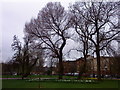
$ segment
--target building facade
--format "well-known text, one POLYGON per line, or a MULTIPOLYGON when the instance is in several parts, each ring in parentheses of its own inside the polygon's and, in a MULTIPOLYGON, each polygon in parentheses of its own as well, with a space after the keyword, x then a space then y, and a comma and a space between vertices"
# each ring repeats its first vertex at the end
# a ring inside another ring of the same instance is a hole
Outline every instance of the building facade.
MULTIPOLYGON (((80 70, 85 62, 84 63, 84 58, 79 58, 79 59, 72 61, 64 61, 63 63, 64 69, 64 73, 79 73, 80 71, 80 70)), ((101 70, 101 74, 105 75, 106 74, 111 74, 111 67, 113 59, 112 57, 100 57, 100 63, 101 67, 100 65, 101 70)), ((91 74, 97 74, 97 59, 96 58, 92 56, 88 56, 87 58, 86 65, 86 73, 91 74)))

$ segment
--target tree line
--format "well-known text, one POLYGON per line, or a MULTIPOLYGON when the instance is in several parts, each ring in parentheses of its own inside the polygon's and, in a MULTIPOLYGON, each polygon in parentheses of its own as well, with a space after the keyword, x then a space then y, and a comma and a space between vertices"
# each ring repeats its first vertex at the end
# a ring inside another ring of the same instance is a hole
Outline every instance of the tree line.
POLYGON ((39 64, 43 64, 43 59, 48 58, 49 61, 49 59, 58 60, 59 68, 58 66, 59 74, 59 79, 62 79, 63 73, 63 61, 64 53, 63 51, 68 41, 68 40, 72 40, 77 43, 79 43, 79 47, 69 50, 75 50, 82 53, 82 55, 84 58, 84 68, 79 72, 79 76, 78 79, 80 79, 80 77, 85 71, 87 56, 95 54, 95 55, 97 59, 97 70, 98 80, 101 80, 100 60, 100 56, 103 55, 102 52, 106 52, 109 56, 111 52, 110 47, 111 49, 111 45, 110 43, 114 40, 116 40, 116 37, 120 32, 117 28, 117 20, 116 18, 118 14, 118 2, 76 2, 73 4, 69 6, 68 10, 67 10, 62 6, 60 2, 48 2, 45 7, 40 10, 37 16, 37 18, 32 18, 30 22, 25 23, 24 34, 25 32, 24 41, 24 45, 21 45, 21 43, 18 39, 17 36, 14 36, 14 40, 12 46, 12 47, 15 52, 13 59, 18 62, 20 66, 22 75, 23 78, 28 75, 29 75, 31 70, 39 60, 39 64))

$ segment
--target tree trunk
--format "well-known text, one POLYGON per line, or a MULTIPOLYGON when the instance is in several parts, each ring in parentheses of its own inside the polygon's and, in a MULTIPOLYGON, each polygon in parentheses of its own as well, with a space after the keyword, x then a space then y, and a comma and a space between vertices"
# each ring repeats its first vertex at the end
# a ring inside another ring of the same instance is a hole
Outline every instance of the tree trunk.
POLYGON ((97 37, 96 50, 97 62, 97 79, 100 80, 101 80, 101 75, 100 62, 100 40, 99 42, 100 38, 99 39, 100 35, 100 30, 98 28, 98 19, 95 20, 95 25, 97 33, 97 37))
POLYGON ((22 69, 22 79, 24 79, 24 64, 23 62, 22 69))
POLYGON ((84 64, 81 68, 79 72, 78 78, 76 79, 81 79, 81 78, 83 74, 84 72, 85 74, 86 68, 86 61, 84 61, 84 64))
POLYGON ((79 72, 78 79, 81 79, 82 74, 86 72, 86 62, 87 56, 86 52, 87 54, 86 47, 86 43, 84 43, 84 53, 83 51, 84 59, 84 63, 82 67, 80 68, 82 68, 79 72))
POLYGON ((100 80, 101 80, 101 75, 100 62, 100 52, 99 47, 100 49, 99 43, 100 45, 99 38, 99 34, 98 25, 96 25, 97 35, 97 39, 96 50, 97 62, 97 79, 100 80))
POLYGON ((98 50, 96 51, 97 59, 97 75, 98 75, 97 79, 100 80, 101 80, 101 75, 100 62, 100 55, 98 50))
POLYGON ((59 79, 62 79, 63 77, 63 68, 62 57, 60 55, 59 62, 59 79))
POLYGON ((63 57, 63 53, 62 52, 64 47, 66 43, 66 40, 62 32, 62 38, 63 42, 60 48, 59 55, 59 79, 62 79, 63 77, 63 61, 62 63, 63 59, 62 61, 63 57))

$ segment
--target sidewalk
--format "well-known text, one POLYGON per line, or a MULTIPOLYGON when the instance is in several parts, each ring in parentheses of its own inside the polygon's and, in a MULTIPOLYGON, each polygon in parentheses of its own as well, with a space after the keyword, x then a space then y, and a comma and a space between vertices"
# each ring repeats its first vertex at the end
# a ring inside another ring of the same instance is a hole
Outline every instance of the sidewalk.
MULTIPOLYGON (((104 79, 109 80, 120 80, 120 78, 102 78, 104 81, 104 79)), ((1 80, 12 79, 10 80, 15 79, 21 79, 23 78, 0 78, 0 80, 1 80)), ((40 79, 37 77, 38 78, 33 77, 35 78, 30 77, 25 78, 24 79, 40 79)), ((58 79, 56 78, 40 78, 41 80, 45 79, 43 80, 48 79, 58 79)), ((87 79, 92 79, 97 80, 97 78, 84 78, 87 79)), ((68 78, 62 78, 65 79, 70 79, 68 78)), ((74 79, 75 79, 75 78, 74 77, 74 79)))

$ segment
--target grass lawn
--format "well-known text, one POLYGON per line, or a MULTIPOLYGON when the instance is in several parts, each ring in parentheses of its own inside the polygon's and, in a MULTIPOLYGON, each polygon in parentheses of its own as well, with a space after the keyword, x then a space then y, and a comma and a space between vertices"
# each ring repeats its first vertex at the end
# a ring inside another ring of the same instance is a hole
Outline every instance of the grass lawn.
POLYGON ((47 82, 49 81, 39 82, 36 81, 30 82, 26 80, 2 80, 2 88, 39 88, 39 84, 41 88, 118 88, 119 87, 120 89, 120 79, 119 81, 117 80, 106 80, 96 83, 84 83, 84 84, 77 82, 73 83, 75 82, 66 82, 68 83, 64 82, 57 82, 51 81, 47 82))

